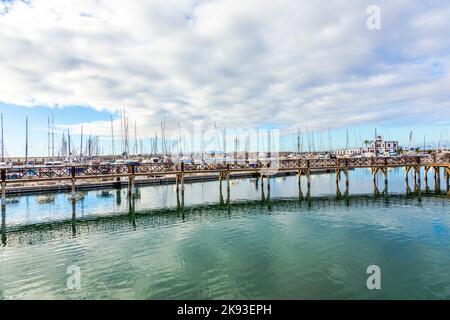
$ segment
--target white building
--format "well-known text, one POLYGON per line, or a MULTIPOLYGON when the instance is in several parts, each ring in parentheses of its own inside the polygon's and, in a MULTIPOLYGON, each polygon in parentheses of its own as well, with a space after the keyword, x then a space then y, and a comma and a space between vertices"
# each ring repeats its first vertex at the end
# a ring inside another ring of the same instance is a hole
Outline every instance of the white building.
POLYGON ((344 157, 351 157, 366 156, 375 155, 375 149, 377 155, 384 155, 387 153, 392 153, 397 151, 399 145, 397 141, 385 141, 381 136, 377 136, 376 142, 372 141, 368 147, 364 148, 360 148, 342 149, 335 152, 336 155, 344 157))
POLYGON ((354 156, 361 155, 363 152, 364 151, 360 148, 356 148, 352 149, 344 149, 335 151, 336 155, 345 156, 354 156))
POLYGON ((398 145, 399 147, 398 141, 385 141, 381 136, 377 136, 376 140, 372 142, 371 143, 369 149, 368 147, 368 152, 376 153, 379 154, 383 154, 387 152, 393 152, 397 151, 398 145))

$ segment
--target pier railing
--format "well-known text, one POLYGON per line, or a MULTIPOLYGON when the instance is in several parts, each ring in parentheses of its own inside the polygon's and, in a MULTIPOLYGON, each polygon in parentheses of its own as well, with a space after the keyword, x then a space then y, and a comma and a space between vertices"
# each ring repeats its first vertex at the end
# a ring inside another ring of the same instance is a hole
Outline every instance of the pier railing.
POLYGON ((263 170, 282 171, 300 171, 320 169, 324 170, 364 168, 379 168, 431 166, 450 167, 450 158, 448 154, 443 156, 432 155, 428 156, 375 157, 365 158, 307 159, 307 158, 253 162, 241 161, 230 163, 222 163, 218 162, 210 163, 171 163, 120 164, 49 166, 17 167, 0 169, 2 182, 40 181, 72 179, 95 178, 118 177, 134 175, 139 176, 149 176, 186 173, 202 173, 241 172, 249 171, 258 172, 263 170))

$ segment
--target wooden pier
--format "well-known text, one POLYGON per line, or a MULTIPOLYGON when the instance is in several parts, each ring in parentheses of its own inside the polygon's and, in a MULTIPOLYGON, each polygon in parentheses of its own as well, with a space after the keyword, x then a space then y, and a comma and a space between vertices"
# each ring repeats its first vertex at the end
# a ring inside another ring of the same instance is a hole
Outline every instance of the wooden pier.
MULTIPOLYGON (((261 178, 262 200, 265 200, 264 189, 264 179, 282 171, 298 174, 299 195, 303 195, 300 182, 301 177, 305 176, 307 180, 307 197, 310 193, 311 183, 311 173, 316 170, 332 172, 336 173, 336 180, 337 194, 340 195, 340 181, 343 174, 345 178, 345 193, 348 194, 349 182, 349 170, 364 168, 372 170, 374 192, 378 192, 376 175, 380 172, 384 175, 384 189, 387 193, 388 181, 388 169, 401 167, 405 168, 405 188, 408 193, 410 189, 409 176, 413 172, 413 190, 421 190, 421 169, 424 173, 425 186, 428 190, 428 170, 434 170, 434 186, 436 190, 440 189, 441 171, 445 174, 447 191, 450 195, 449 183, 450 175, 450 154, 439 155, 434 154, 427 156, 412 156, 390 157, 317 159, 298 158, 294 159, 250 162, 246 161, 229 163, 178 163, 118 164, 94 165, 48 166, 6 168, 0 169, 2 203, 5 203, 6 194, 9 187, 19 183, 23 184, 62 181, 69 182, 72 198, 77 190, 77 182, 82 180, 93 181, 101 179, 114 181, 119 187, 126 178, 128 191, 130 197, 135 191, 136 179, 174 176, 177 190, 184 193, 185 176, 206 175, 217 175, 221 189, 223 179, 226 183, 228 193, 230 189, 230 175, 238 173, 252 173, 261 178)), ((266 179, 268 189, 270 189, 270 180, 266 179)))

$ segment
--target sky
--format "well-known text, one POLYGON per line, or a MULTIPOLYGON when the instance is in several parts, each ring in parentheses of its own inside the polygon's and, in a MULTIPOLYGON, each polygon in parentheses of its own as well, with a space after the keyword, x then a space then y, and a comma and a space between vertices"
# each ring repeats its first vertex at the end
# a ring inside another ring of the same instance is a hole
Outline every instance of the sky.
POLYGON ((168 131, 176 132, 179 125, 187 131, 202 122, 205 127, 255 129, 276 129, 290 137, 297 128, 314 132, 328 142, 328 135, 336 147, 345 146, 348 131, 350 145, 361 145, 361 140, 373 138, 375 129, 386 137, 407 145, 411 129, 416 144, 423 144, 424 137, 428 143, 436 145, 442 139, 448 143, 450 126, 450 3, 446 0, 353 0, 282 0, 278 1, 260 0, 141 0, 126 1, 104 0, 30 0, 26 1, 4 0, 0 2, 0 112, 4 114, 5 144, 9 156, 23 155, 25 146, 25 116, 29 117, 30 155, 47 155, 47 118, 53 114, 58 142, 62 131, 69 129, 74 141, 78 141, 82 125, 85 135, 99 135, 105 152, 110 152, 111 116, 117 135, 120 131, 120 111, 125 109, 131 126, 136 122, 139 139, 150 139, 160 127, 160 121, 165 118, 168 131), (372 14, 366 10, 373 5, 380 9, 379 29, 367 27, 372 14))

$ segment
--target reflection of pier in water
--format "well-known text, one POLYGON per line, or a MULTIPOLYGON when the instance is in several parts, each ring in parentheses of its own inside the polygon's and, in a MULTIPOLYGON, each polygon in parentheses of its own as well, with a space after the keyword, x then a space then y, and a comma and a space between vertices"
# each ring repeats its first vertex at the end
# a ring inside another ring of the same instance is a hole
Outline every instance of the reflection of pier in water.
POLYGON ((77 218, 75 201, 72 201, 72 219, 45 223, 7 227, 6 214, 6 206, 1 207, 2 218, 1 231, 1 241, 3 246, 17 246, 30 245, 55 239, 73 238, 91 233, 114 232, 128 228, 137 229, 181 223, 187 221, 198 221, 225 218, 235 215, 263 214, 278 210, 287 211, 310 210, 324 208, 342 207, 349 206, 361 208, 366 208, 376 205, 386 206, 395 205, 413 205, 423 202, 441 200, 445 203, 448 199, 445 193, 427 192, 411 192, 407 194, 387 194, 345 195, 312 197, 308 195, 294 198, 286 198, 270 199, 270 186, 268 185, 267 194, 263 193, 261 200, 231 202, 227 191, 227 200, 221 199, 218 204, 184 206, 184 200, 180 199, 180 205, 174 208, 135 211, 136 198, 132 197, 127 198, 128 204, 128 212, 124 214, 103 216, 99 217, 94 216, 77 218))

